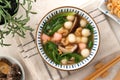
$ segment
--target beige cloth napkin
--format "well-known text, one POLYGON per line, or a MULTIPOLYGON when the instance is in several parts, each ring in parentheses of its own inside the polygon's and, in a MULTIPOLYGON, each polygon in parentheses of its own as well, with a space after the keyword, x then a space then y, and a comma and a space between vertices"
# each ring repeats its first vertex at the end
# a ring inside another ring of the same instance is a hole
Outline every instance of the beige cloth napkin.
MULTIPOLYGON (((117 40, 113 32, 109 26, 110 26, 104 15, 97 9, 97 4, 95 5, 91 5, 93 4, 89 5, 85 8, 83 9, 86 11, 93 17, 97 24, 99 28, 100 32, 100 37, 101 35, 100 42, 100 47, 97 55, 93 61, 87 66, 86 67, 81 69, 78 71, 61 71, 54 68, 53 68, 45 63, 41 58, 36 48, 35 41, 35 36, 34 38, 35 32, 26 32, 26 37, 25 39, 18 37, 16 37, 16 41, 18 44, 19 54, 25 63, 30 72, 31 75, 33 75, 28 77, 31 77, 31 80, 62 80, 60 79, 67 80, 81 80, 93 71, 93 65, 97 62, 106 57, 118 51, 119 51, 119 49, 120 45, 119 45, 117 40)), ((39 25, 34 23, 36 22, 32 21, 33 25, 31 26, 37 26, 39 25)), ((39 16, 37 17, 41 17, 43 16, 39 16)), ((27 78, 25 79, 27 80, 27 78)))

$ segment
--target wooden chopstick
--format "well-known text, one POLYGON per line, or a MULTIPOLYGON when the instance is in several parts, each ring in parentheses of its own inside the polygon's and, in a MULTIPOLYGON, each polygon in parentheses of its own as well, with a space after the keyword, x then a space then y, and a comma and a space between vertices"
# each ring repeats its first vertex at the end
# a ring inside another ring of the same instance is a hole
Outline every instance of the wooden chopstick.
POLYGON ((120 78, 120 70, 119 70, 113 80, 119 80, 120 78))
POLYGON ((97 70, 90 75, 83 80, 94 80, 98 77, 103 73, 106 71, 118 62, 120 61, 120 56, 115 57, 113 60, 112 60, 97 70))

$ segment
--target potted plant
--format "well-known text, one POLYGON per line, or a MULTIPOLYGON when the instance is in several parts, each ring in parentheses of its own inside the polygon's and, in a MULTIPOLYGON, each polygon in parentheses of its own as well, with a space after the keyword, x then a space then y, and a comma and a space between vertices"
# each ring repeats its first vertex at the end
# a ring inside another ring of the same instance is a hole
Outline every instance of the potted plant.
POLYGON ((29 27, 31 26, 26 25, 30 19, 29 15, 30 13, 34 14, 36 13, 31 11, 32 7, 32 2, 34 1, 30 0, 21 0, 23 1, 19 0, 0 0, 0 26, 2 25, 2 27, 0 27, 0 44, 2 46, 7 46, 11 45, 9 44, 4 43, 5 36, 6 38, 8 35, 12 35, 14 37, 16 34, 24 38, 25 36, 25 32, 28 30, 32 31, 33 29, 29 27), (19 16, 17 15, 19 8, 22 8, 25 12, 24 16, 23 14, 19 16))

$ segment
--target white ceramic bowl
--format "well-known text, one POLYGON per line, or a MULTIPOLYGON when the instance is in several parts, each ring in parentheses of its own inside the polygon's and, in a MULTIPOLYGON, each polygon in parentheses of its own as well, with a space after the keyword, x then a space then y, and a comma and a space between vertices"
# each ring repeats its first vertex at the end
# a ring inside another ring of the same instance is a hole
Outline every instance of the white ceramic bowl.
POLYGON ((20 68, 22 72, 22 79, 20 80, 25 80, 25 72, 22 66, 19 61, 12 57, 8 56, 0 56, 0 60, 2 58, 8 59, 7 60, 13 64, 17 64, 20 68))
POLYGON ((116 15, 112 14, 111 13, 107 8, 105 2, 107 1, 105 0, 101 0, 101 2, 98 8, 98 9, 104 13, 104 14, 108 16, 119 24, 120 24, 120 17, 119 19, 116 15))
POLYGON ((38 28, 36 34, 36 43, 38 50, 40 54, 43 59, 44 60, 50 65, 55 68, 62 70, 75 70, 81 68, 85 66, 92 61, 95 56, 98 50, 99 46, 99 40, 100 42, 99 38, 100 40, 99 35, 99 31, 97 26, 95 22, 91 16, 83 10, 75 7, 65 6, 64 7, 60 7, 52 10, 45 15, 40 22, 38 26, 38 28), (70 65, 63 65, 55 64, 46 54, 43 49, 41 41, 41 35, 43 26, 46 22, 47 21, 53 16, 59 13, 64 12, 71 12, 71 11, 76 13, 85 18, 86 18, 86 19, 92 26, 94 30, 94 44, 90 54, 88 57, 76 64, 70 65))

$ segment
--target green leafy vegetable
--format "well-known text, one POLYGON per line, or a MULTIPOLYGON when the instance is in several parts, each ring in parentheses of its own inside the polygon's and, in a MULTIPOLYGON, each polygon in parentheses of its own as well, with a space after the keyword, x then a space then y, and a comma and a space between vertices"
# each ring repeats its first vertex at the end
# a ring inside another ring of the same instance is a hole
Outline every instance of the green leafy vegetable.
POLYGON ((93 27, 88 23, 86 26, 86 28, 90 30, 92 34, 94 32, 93 27))
POLYGON ((75 15, 77 13, 71 12, 67 12, 65 13, 61 13, 53 17, 53 18, 57 18, 70 15, 75 15))
POLYGON ((89 41, 88 45, 88 49, 89 47, 91 49, 93 46, 93 41, 89 41))
POLYGON ((61 55, 61 60, 65 58, 69 60, 73 57, 75 58, 75 63, 77 63, 84 59, 82 56, 76 53, 65 53, 61 55))
POLYGON ((52 60, 57 64, 60 64, 60 55, 58 54, 57 45, 50 41, 47 42, 47 43, 43 45, 45 51, 48 57, 52 60))
POLYGON ((60 18, 51 19, 48 23, 47 22, 43 28, 43 32, 48 35, 50 36, 54 34, 57 30, 63 26, 63 23, 67 20, 63 17, 58 17, 60 18))
POLYGON ((60 64, 60 61, 64 59, 70 60, 73 56, 75 59, 75 63, 77 63, 84 59, 82 56, 76 53, 65 53, 61 55, 60 56, 57 49, 57 45, 54 43, 50 41, 47 42, 47 43, 43 45, 44 49, 44 51, 45 51, 47 56, 53 61, 57 64, 60 64))
MULTIPOLYGON (((90 35, 89 38, 89 40, 88 44, 87 44, 89 49, 91 49, 93 46, 93 40, 92 42, 93 38, 93 35, 90 35)), ((94 31, 92 26, 88 23, 86 26, 87 30, 88 28, 92 34, 93 34, 94 31)))
POLYGON ((50 36, 52 35, 59 29, 63 26, 64 22, 66 22, 68 20, 64 17, 70 15, 74 15, 76 13, 72 12, 67 12, 69 13, 61 13, 55 16, 51 19, 49 20, 51 21, 49 21, 44 25, 43 30, 44 33, 50 36))

